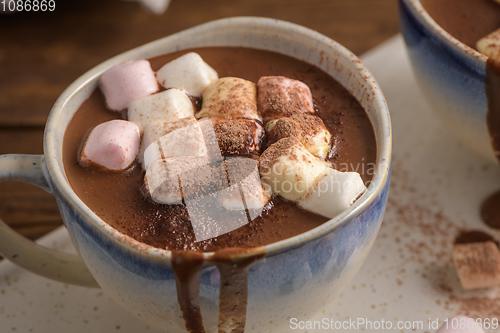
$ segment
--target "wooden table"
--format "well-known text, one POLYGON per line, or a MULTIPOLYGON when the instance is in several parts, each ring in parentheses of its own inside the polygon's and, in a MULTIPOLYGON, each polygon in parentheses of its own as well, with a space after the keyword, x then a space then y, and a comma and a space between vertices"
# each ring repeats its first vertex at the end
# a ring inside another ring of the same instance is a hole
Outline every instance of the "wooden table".
MULTIPOLYGON (((18 153, 31 154, 41 154, 44 124, 52 105, 65 88, 81 74, 110 57, 139 45, 196 25, 216 19, 233 16, 266 16, 294 22, 316 30, 336 40, 358 55, 365 52, 399 31, 396 0, 258 0, 246 1, 224 0, 172 0, 167 12, 159 17, 144 10, 136 3, 113 0, 56 0, 56 10, 52 12, 20 12, 8 15, 0 15, 0 154, 18 153)), ((28 238, 35 239, 63 224, 55 202, 51 195, 30 185, 17 183, 2 183, 0 187, 0 217, 16 230, 28 238)))

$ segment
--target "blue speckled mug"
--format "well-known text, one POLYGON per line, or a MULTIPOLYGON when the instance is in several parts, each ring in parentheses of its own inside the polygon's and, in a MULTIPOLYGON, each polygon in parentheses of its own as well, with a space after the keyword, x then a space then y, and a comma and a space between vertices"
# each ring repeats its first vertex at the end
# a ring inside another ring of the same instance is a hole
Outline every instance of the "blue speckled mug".
MULTIPOLYGON (((264 256, 251 266, 248 273, 248 303, 245 332, 274 332, 289 331, 290 319, 312 316, 334 300, 359 269, 374 242, 384 214, 389 187, 391 152, 391 124, 387 106, 379 86, 357 57, 339 44, 318 33, 297 25, 272 19, 242 17, 219 20, 196 27, 139 47, 110 59, 87 72, 67 88, 55 103, 46 125, 43 156, 9 155, 0 156, 0 181, 14 180, 30 183, 49 191, 56 197, 65 225, 79 256, 64 254, 36 245, 17 234, 0 221, 0 253, 9 260, 35 273, 57 280, 80 285, 100 287, 124 308, 153 326, 167 332, 186 332, 177 297, 176 285, 171 263, 172 253, 140 243, 114 230, 89 209, 73 191, 66 178, 62 158, 62 143, 66 126, 80 105, 96 87, 99 76, 112 66, 126 61, 148 58, 182 49, 203 46, 239 46, 263 49, 286 54, 315 65, 334 77, 358 99, 366 110, 374 127, 377 145, 377 161, 374 177, 366 193, 342 214, 318 227, 300 235, 250 251, 241 256, 264 256)), ((217 332, 220 288, 217 267, 206 262, 202 268, 199 292, 203 323, 207 332, 217 332)), ((205 258, 209 258, 212 253, 204 253, 205 258)))
POLYGON ((425 10, 419 0, 399 0, 399 8, 401 28, 415 75, 422 90, 430 102, 432 109, 441 119, 444 126, 465 145, 490 160, 498 163, 492 144, 487 125, 488 102, 485 90, 486 70, 486 63, 487 57, 459 41, 438 25, 435 21, 425 10))

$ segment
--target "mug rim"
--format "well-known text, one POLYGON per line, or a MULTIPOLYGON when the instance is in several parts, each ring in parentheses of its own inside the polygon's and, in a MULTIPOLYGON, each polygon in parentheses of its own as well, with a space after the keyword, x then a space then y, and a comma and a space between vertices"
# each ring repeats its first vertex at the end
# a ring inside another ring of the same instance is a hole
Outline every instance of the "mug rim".
POLYGON ((469 59, 484 65, 488 58, 488 57, 479 52, 475 49, 465 44, 453 36, 438 24, 426 10, 420 0, 399 0, 404 2, 412 12, 416 18, 418 18, 421 24, 422 24, 431 31, 434 32, 435 37, 452 48, 452 49, 461 53, 469 59))
MULTIPOLYGON (((101 231, 102 235, 120 247, 129 251, 152 258, 171 259, 172 250, 161 249, 135 240, 114 228, 98 216, 78 197, 65 177, 65 170, 60 170, 56 157, 57 153, 55 133, 51 129, 56 127, 64 106, 79 90, 101 74, 118 58, 130 57, 141 48, 152 48, 168 40, 187 32, 215 27, 222 24, 237 26, 255 24, 272 27, 277 30, 281 29, 292 30, 317 41, 331 44, 342 57, 348 60, 353 67, 362 73, 363 79, 373 87, 372 94, 374 109, 378 115, 381 129, 380 136, 375 130, 375 137, 377 144, 377 156, 375 172, 367 190, 356 202, 341 214, 308 231, 292 237, 269 244, 244 250, 231 257, 236 258, 243 258, 263 255, 268 257, 292 250, 321 237, 332 231, 358 215, 375 202, 388 183, 389 179, 392 149, 392 132, 389 112, 387 104, 380 88, 373 76, 364 66, 356 55, 328 37, 310 29, 296 24, 280 20, 267 18, 246 16, 225 18, 202 24, 170 35, 130 50, 109 59, 89 70, 67 87, 57 100, 52 109, 47 120, 43 143, 45 160, 45 166, 50 177, 49 181, 66 200, 69 205, 83 217, 84 223, 89 223, 95 228, 101 231)), ((201 252, 205 259, 209 259, 215 252, 201 252)), ((376 125, 371 121, 374 130, 376 125)))

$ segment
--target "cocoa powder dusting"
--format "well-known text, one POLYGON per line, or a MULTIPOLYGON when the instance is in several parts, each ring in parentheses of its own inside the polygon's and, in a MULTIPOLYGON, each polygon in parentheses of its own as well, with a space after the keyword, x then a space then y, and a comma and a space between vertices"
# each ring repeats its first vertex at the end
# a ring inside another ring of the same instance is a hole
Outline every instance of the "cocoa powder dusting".
POLYGON ((288 117, 277 120, 274 126, 268 133, 268 137, 267 144, 271 145, 279 140, 283 138, 291 137, 295 137, 299 138, 302 133, 302 128, 300 124, 294 120, 288 117))
MULTIPOLYGON (((440 207, 439 200, 436 193, 421 192, 413 185, 414 181, 404 166, 403 157, 394 156, 393 163, 390 194, 387 207, 386 214, 389 218, 389 225, 384 228, 378 237, 387 238, 397 235, 394 239, 400 259, 406 261, 417 262, 419 267, 410 273, 403 269, 400 273, 403 278, 407 274, 419 274, 426 282, 425 289, 430 288, 432 294, 438 295, 445 301, 437 300, 436 304, 442 307, 448 313, 459 314, 475 318, 498 318, 500 314, 500 298, 497 293, 490 293, 486 290, 464 292, 460 284, 452 259, 451 251, 455 242, 469 243, 474 239, 486 239, 490 237, 488 233, 469 231, 464 228, 466 221, 452 220, 440 207), (412 235, 417 233, 423 235, 425 241, 414 239, 412 235)), ((404 279, 397 278, 397 284, 405 285, 404 279)))
POLYGON ((297 138, 293 137, 288 137, 280 140, 273 144, 264 151, 261 156, 259 167, 261 174, 269 174, 271 171, 273 166, 277 161, 280 157, 286 154, 290 160, 298 160, 297 156, 293 152, 291 153, 288 151, 294 146, 300 144, 300 142, 297 138))
POLYGON ((251 156, 260 155, 264 131, 261 125, 255 121, 247 119, 216 119, 215 116, 212 120, 219 147, 223 156, 251 156))
POLYGON ((259 111, 261 114, 264 122, 274 119, 291 116, 298 113, 311 113, 314 111, 307 102, 306 96, 310 95, 309 91, 297 84, 287 85, 287 91, 281 86, 282 81, 288 81, 288 78, 281 76, 269 76, 267 77, 262 77, 258 83, 258 91, 257 96, 259 111))

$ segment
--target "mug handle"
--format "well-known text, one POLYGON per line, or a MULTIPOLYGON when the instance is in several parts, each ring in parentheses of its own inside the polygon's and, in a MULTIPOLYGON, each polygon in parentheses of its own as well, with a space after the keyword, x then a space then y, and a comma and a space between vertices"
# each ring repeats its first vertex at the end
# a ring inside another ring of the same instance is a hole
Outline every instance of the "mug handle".
MULTIPOLYGON (((79 256, 66 253, 45 247, 37 244, 20 235, 12 229, 0 219, 0 255, 15 264, 27 270, 44 277, 65 283, 88 287, 99 287, 83 260, 79 256)), ((43 172, 44 159, 44 155, 25 155, 11 154, 9 155, 0 155, 0 182, 13 181, 25 182, 36 186, 52 194, 52 190, 43 172)))

